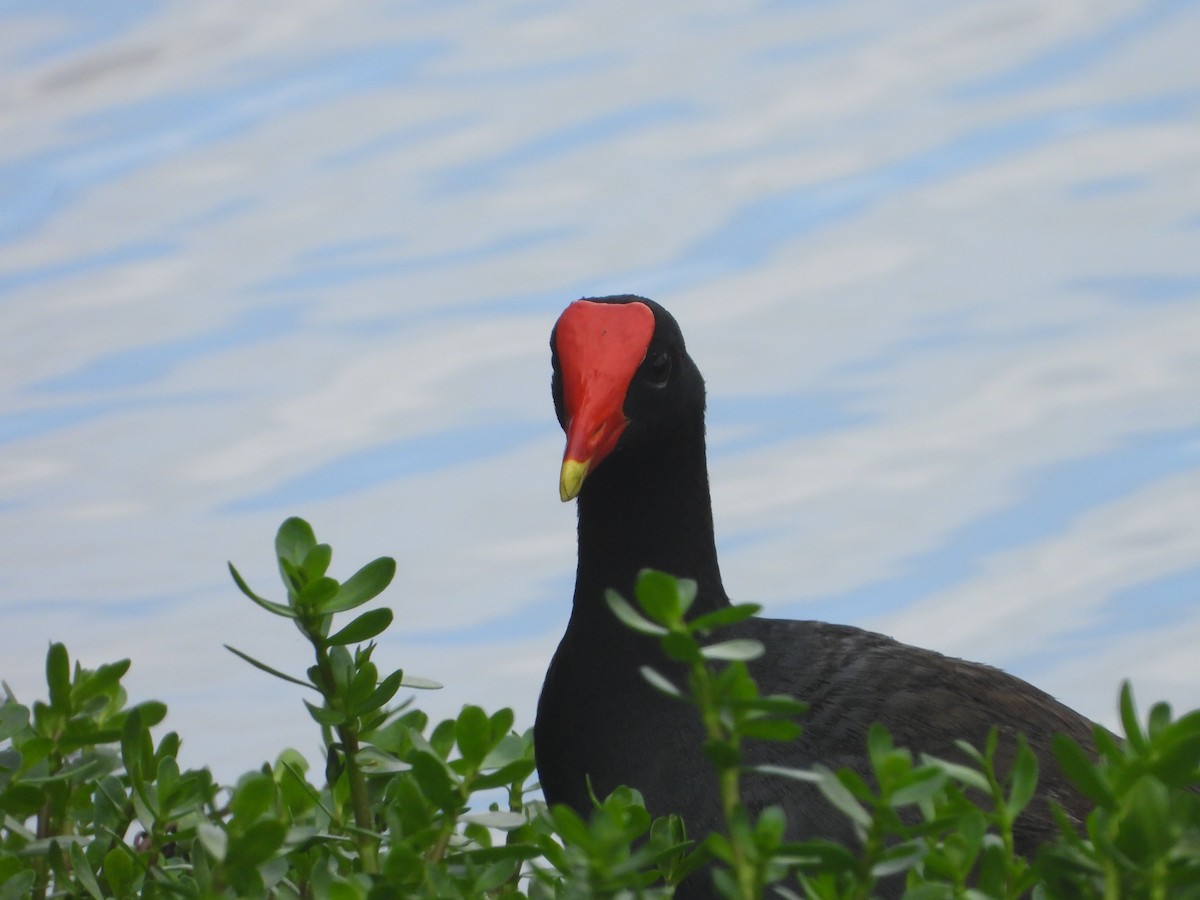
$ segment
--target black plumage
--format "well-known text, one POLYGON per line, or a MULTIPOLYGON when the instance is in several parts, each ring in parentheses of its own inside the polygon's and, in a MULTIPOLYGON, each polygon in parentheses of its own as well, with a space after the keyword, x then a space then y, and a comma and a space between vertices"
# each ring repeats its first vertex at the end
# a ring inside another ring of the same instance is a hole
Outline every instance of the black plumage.
MULTIPOLYGON (((705 453, 703 377, 686 351, 678 324, 662 307, 641 297, 620 296, 577 302, 564 313, 551 336, 554 405, 569 442, 563 470, 563 499, 578 493, 578 570, 570 621, 545 677, 534 736, 539 774, 547 801, 567 803, 585 815, 591 807, 587 781, 601 798, 621 783, 640 790, 652 814, 681 814, 696 838, 722 825, 715 773, 701 752, 702 730, 694 709, 654 690, 638 672, 642 664, 672 672, 655 639, 637 635, 618 622, 603 599, 609 587, 631 599, 638 570, 650 567, 698 582, 692 615, 729 605, 717 559, 705 453)), ((885 724, 899 746, 961 760, 953 741, 962 737, 980 747, 993 725, 1001 730, 1001 761, 1008 759, 1021 732, 1041 762, 1039 798, 1017 822, 1017 850, 1028 854, 1055 830, 1045 797, 1051 797, 1078 817, 1087 809, 1051 760, 1051 739, 1059 731, 1089 745, 1092 723, 1033 686, 994 668, 948 657, 857 628, 817 622, 756 617, 722 631, 721 637, 752 637, 764 643, 767 652, 749 667, 763 694, 788 693, 810 704, 801 739, 789 744, 758 743, 747 748, 750 760, 803 767, 816 763, 866 772, 866 734, 873 721, 885 724)), ((752 810, 776 802, 785 806, 791 838, 827 837, 853 842, 852 826, 808 784, 748 777, 743 796, 752 810)), ((705 897, 707 881, 694 879, 684 894, 705 897)))

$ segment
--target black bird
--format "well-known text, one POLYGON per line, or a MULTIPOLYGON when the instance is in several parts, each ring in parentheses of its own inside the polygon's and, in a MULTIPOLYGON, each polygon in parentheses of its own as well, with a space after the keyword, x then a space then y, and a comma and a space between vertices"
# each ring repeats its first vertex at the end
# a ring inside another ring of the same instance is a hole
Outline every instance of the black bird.
MULTIPOLYGON (((561 316, 551 336, 553 405, 567 438, 559 488, 563 501, 578 497, 578 566, 571 618, 544 680, 535 727, 536 762, 547 802, 568 804, 585 817, 592 807, 587 782, 600 798, 622 783, 638 789, 652 815, 680 814, 697 840, 723 825, 715 773, 702 752, 702 729, 695 709, 653 689, 638 671, 644 665, 672 672, 655 639, 634 633, 616 619, 603 598, 610 587, 630 599, 638 571, 650 567, 698 582, 691 616, 730 605, 718 566, 706 462, 704 381, 671 314, 653 301, 630 295, 574 301, 561 316)), ((1088 808, 1051 760, 1051 739, 1061 732, 1090 747, 1093 723, 1029 684, 998 669, 948 657, 860 629, 827 623, 755 617, 724 630, 720 637, 751 637, 763 642, 765 654, 749 666, 763 694, 788 693, 810 704, 801 738, 790 744, 758 744, 748 749, 751 760, 806 768, 815 763, 867 772, 866 735, 873 721, 889 728, 897 746, 961 761, 953 742, 962 737, 980 748, 993 725, 1000 729, 1001 764, 1011 759, 1017 734, 1025 734, 1040 763, 1039 799, 1017 821, 1016 850, 1027 855, 1056 831, 1045 797, 1051 797, 1078 819, 1088 808)), ((806 783, 761 778, 745 780, 743 797, 752 811, 776 802, 784 805, 790 839, 825 837, 853 843, 851 823, 806 783)), ((707 897, 707 879, 692 878, 679 895, 707 897)))

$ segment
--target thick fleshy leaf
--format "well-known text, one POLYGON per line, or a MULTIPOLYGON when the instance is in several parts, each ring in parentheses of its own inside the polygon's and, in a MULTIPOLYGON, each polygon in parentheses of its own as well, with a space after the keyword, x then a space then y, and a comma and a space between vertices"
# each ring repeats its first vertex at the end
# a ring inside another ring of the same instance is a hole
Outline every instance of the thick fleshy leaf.
POLYGON ((395 574, 396 568, 395 561, 389 557, 381 557, 364 566, 342 584, 336 595, 317 605, 318 610, 323 613, 335 613, 352 609, 365 603, 377 596, 388 587, 395 574))
POLYGON ((703 749, 705 754, 713 765, 719 769, 735 768, 741 765, 742 757, 739 748, 734 744, 724 741, 710 739, 704 742, 703 749))
POLYGON ((1126 679, 1121 685, 1119 707, 1122 723, 1128 743, 1139 753, 1145 753, 1147 741, 1138 721, 1136 708, 1133 696, 1131 683, 1126 679))
POLYGON ((67 715, 71 714, 70 679, 70 666, 68 652, 64 644, 55 642, 49 646, 46 662, 46 675, 49 692, 50 707, 57 712, 67 715))
POLYGON ((391 700, 401 685, 403 676, 402 672, 396 671, 380 682, 368 696, 354 706, 354 715, 359 716, 365 716, 383 706, 391 700))
POLYGON ((481 763, 494 744, 489 720, 486 714, 480 707, 473 705, 465 705, 457 716, 456 731, 456 740, 462 757, 470 764, 476 767, 481 763))
POLYGON ((129 669, 131 662, 128 658, 114 663, 103 664, 72 688, 72 701, 77 706, 94 697, 103 694, 116 685, 129 669))
POLYGON ((297 614, 291 608, 285 605, 273 602, 259 596, 252 591, 232 563, 228 563, 229 571, 240 591, 251 600, 268 611, 284 617, 295 618, 297 614))
POLYGON ((326 576, 322 576, 305 584, 303 588, 296 597, 296 607, 305 610, 316 610, 322 612, 327 612, 326 606, 335 604, 336 599, 340 592, 340 585, 336 580, 326 576))
POLYGON ((224 645, 226 649, 253 666, 282 680, 301 686, 316 690, 315 686, 312 684, 288 675, 268 665, 229 645, 224 645))
POLYGON ((411 675, 404 674, 401 686, 403 687, 422 690, 439 690, 443 688, 442 684, 433 680, 411 675))
POLYGON ((98 900, 104 900, 105 896, 79 843, 72 842, 69 849, 73 871, 75 876, 90 896, 98 900))
POLYGON ((0 741, 5 740, 25 728, 29 723, 29 708, 15 702, 10 701, 0 704, 0 741))
POLYGON ((1092 761, 1074 741, 1062 734, 1057 734, 1053 740, 1052 747, 1055 757, 1063 771, 1079 789, 1083 793, 1098 804, 1110 805, 1114 802, 1111 790, 1092 761))
POLYGON ((654 636, 662 636, 668 633, 667 629, 648 620, 639 613, 622 597, 617 592, 610 589, 605 592, 605 600, 616 617, 628 627, 639 633, 654 636))
POLYGON ((708 631, 731 624, 737 623, 751 617, 761 611, 762 607, 756 604, 737 604, 728 607, 724 607, 699 616, 690 621, 690 625, 696 630, 708 631))
POLYGON ((522 784, 535 770, 534 759, 521 759, 475 778, 472 783, 473 790, 477 791, 516 784, 522 784))
POLYGON ((1010 816, 1014 817, 1026 807, 1034 795, 1038 779, 1038 762, 1036 756, 1021 735, 1011 773, 1011 784, 1007 801, 1010 816))
POLYGON ((305 705, 313 719, 320 724, 335 727, 344 723, 348 717, 345 714, 304 701, 305 705))
POLYGON ((702 649, 691 634, 679 631, 673 631, 662 637, 661 642, 662 648, 668 657, 679 662, 692 663, 697 663, 703 660, 702 649))
POLYGON ((223 862, 226 856, 228 841, 227 832, 218 826, 207 821, 199 821, 196 826, 196 833, 200 843, 209 854, 219 862, 223 862))
POLYGON ((775 717, 796 717, 805 713, 808 709, 808 704, 790 696, 779 694, 735 700, 732 704, 735 708, 758 711, 775 717))
POLYGON ((442 760, 429 753, 419 752, 412 755, 412 773, 425 796, 442 810, 453 812, 457 812, 463 803, 453 776, 442 760))
POLYGON ((356 756, 356 760, 366 774, 388 774, 409 771, 412 767, 404 761, 373 746, 367 746, 362 748, 356 756))
POLYGON ((276 557, 287 561, 297 568, 301 567, 309 553, 316 547, 317 543, 312 527, 304 520, 298 517, 291 517, 283 522, 277 532, 275 543, 276 557))
POLYGON ((764 764, 748 767, 750 771, 768 775, 787 778, 808 783, 819 783, 823 777, 821 773, 810 770, 791 767, 764 764))
POLYGON ((156 726, 164 720, 167 714, 167 707, 163 702, 151 700, 142 702, 131 708, 131 711, 137 711, 143 726, 148 729, 156 726))
POLYGON ((287 833, 287 827, 283 822, 273 819, 263 819, 249 826, 244 833, 230 842, 228 849, 228 861, 231 866, 256 866, 268 860, 282 845, 287 833))
POLYGON ((121 897, 130 896, 137 875, 131 855, 132 850, 123 843, 119 843, 104 856, 103 867, 105 878, 110 888, 116 896, 121 897))
POLYGON ((777 742, 790 742, 796 740, 802 732, 800 725, 794 722, 783 719, 754 719, 742 723, 740 727, 742 737, 747 738, 777 742))
POLYGON ((702 647, 700 652, 705 659, 724 661, 748 661, 759 658, 764 652, 763 644, 759 641, 752 639, 735 639, 702 647))
POLYGON ((942 789, 947 780, 947 775, 935 766, 915 769, 905 777, 902 783, 890 794, 890 800, 893 807, 897 807, 919 803, 932 797, 942 789))
POLYGON ((966 765, 946 760, 926 754, 921 754, 921 761, 923 765, 934 765, 943 771, 957 782, 967 787, 983 792, 990 792, 990 785, 985 775, 979 770, 966 765))
POLYGON ((259 772, 244 777, 237 786, 230 803, 230 809, 235 819, 244 822, 252 822, 272 812, 277 798, 277 787, 270 775, 259 772))
POLYGON ((344 645, 366 641, 378 635, 387 629, 393 620, 393 611, 385 606, 362 614, 325 641, 326 645, 344 645))
POLYGON ((332 554, 332 547, 328 544, 316 544, 306 555, 301 565, 301 569, 307 578, 314 579, 325 575, 331 562, 332 554))
POLYGON ((641 666, 640 672, 644 679, 659 691, 670 696, 682 699, 685 697, 684 693, 667 678, 656 670, 648 666, 641 666))
POLYGON ((818 787, 827 800, 859 826, 864 828, 869 827, 871 820, 870 813, 838 777, 835 773, 821 766, 817 766, 813 769, 819 774, 818 787))
POLYGON ((666 625, 680 622, 693 601, 697 590, 696 582, 689 579, 678 579, 666 573, 651 569, 645 569, 638 573, 635 588, 635 595, 642 609, 651 620, 666 625))
POLYGON ((527 821, 526 817, 523 813, 501 810, 476 813, 470 813, 461 817, 462 821, 481 825, 502 830, 511 830, 525 825, 527 821))

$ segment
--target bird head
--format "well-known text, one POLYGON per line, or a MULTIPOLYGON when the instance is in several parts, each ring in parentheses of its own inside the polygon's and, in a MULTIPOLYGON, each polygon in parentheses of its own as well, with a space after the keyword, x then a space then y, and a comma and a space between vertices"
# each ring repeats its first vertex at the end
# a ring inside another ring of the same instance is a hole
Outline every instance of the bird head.
POLYGON ((661 306, 645 298, 627 295, 576 300, 560 316, 551 335, 553 376, 552 391, 559 421, 567 436, 560 477, 560 498, 565 502, 578 496, 588 475, 614 450, 655 431, 659 440, 670 440, 672 421, 699 398, 699 422, 703 422, 703 381, 686 352, 677 323, 661 306))

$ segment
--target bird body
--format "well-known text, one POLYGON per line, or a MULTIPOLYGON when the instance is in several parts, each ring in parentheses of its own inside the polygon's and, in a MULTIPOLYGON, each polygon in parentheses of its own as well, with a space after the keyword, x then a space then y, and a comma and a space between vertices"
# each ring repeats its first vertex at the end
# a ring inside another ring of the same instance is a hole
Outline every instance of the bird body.
MULTIPOLYGON (((681 684, 683 670, 664 656, 656 639, 633 632, 616 619, 603 598, 609 588, 631 598, 638 571, 649 567, 698 582, 690 616, 729 606, 717 559, 704 441, 704 384, 674 320, 662 307, 644 298, 624 296, 577 301, 562 314, 551 338, 555 408, 568 439, 559 492, 578 503, 578 564, 571 618, 545 678, 535 725, 535 748, 540 779, 547 801, 567 803, 585 816, 591 808, 589 788, 600 798, 621 784, 638 789, 653 815, 680 814, 695 839, 723 826, 716 773, 702 751, 703 729, 695 709, 652 688, 639 672, 647 664, 681 684)), ((802 735, 792 743, 748 742, 746 761, 806 768, 816 764, 867 772, 866 732, 874 721, 887 726, 897 745, 954 760, 960 738, 981 747, 993 725, 1001 731, 1001 766, 1011 757, 1017 733, 1025 734, 1041 764, 1041 799, 1017 821, 1017 850, 1028 853, 1055 830, 1045 797, 1082 816, 1082 799, 1050 765, 1052 737, 1060 732, 1090 744, 1092 723, 1038 689, 997 669, 913 647, 862 629, 819 622, 753 617, 720 630, 719 639, 746 637, 760 641, 766 651, 748 667, 763 694, 790 694, 810 704, 802 735)), ((772 803, 784 806, 790 839, 828 838, 853 843, 853 826, 809 784, 747 775, 742 796, 752 813, 772 803)), ((694 883, 688 895, 706 896, 694 883)))

